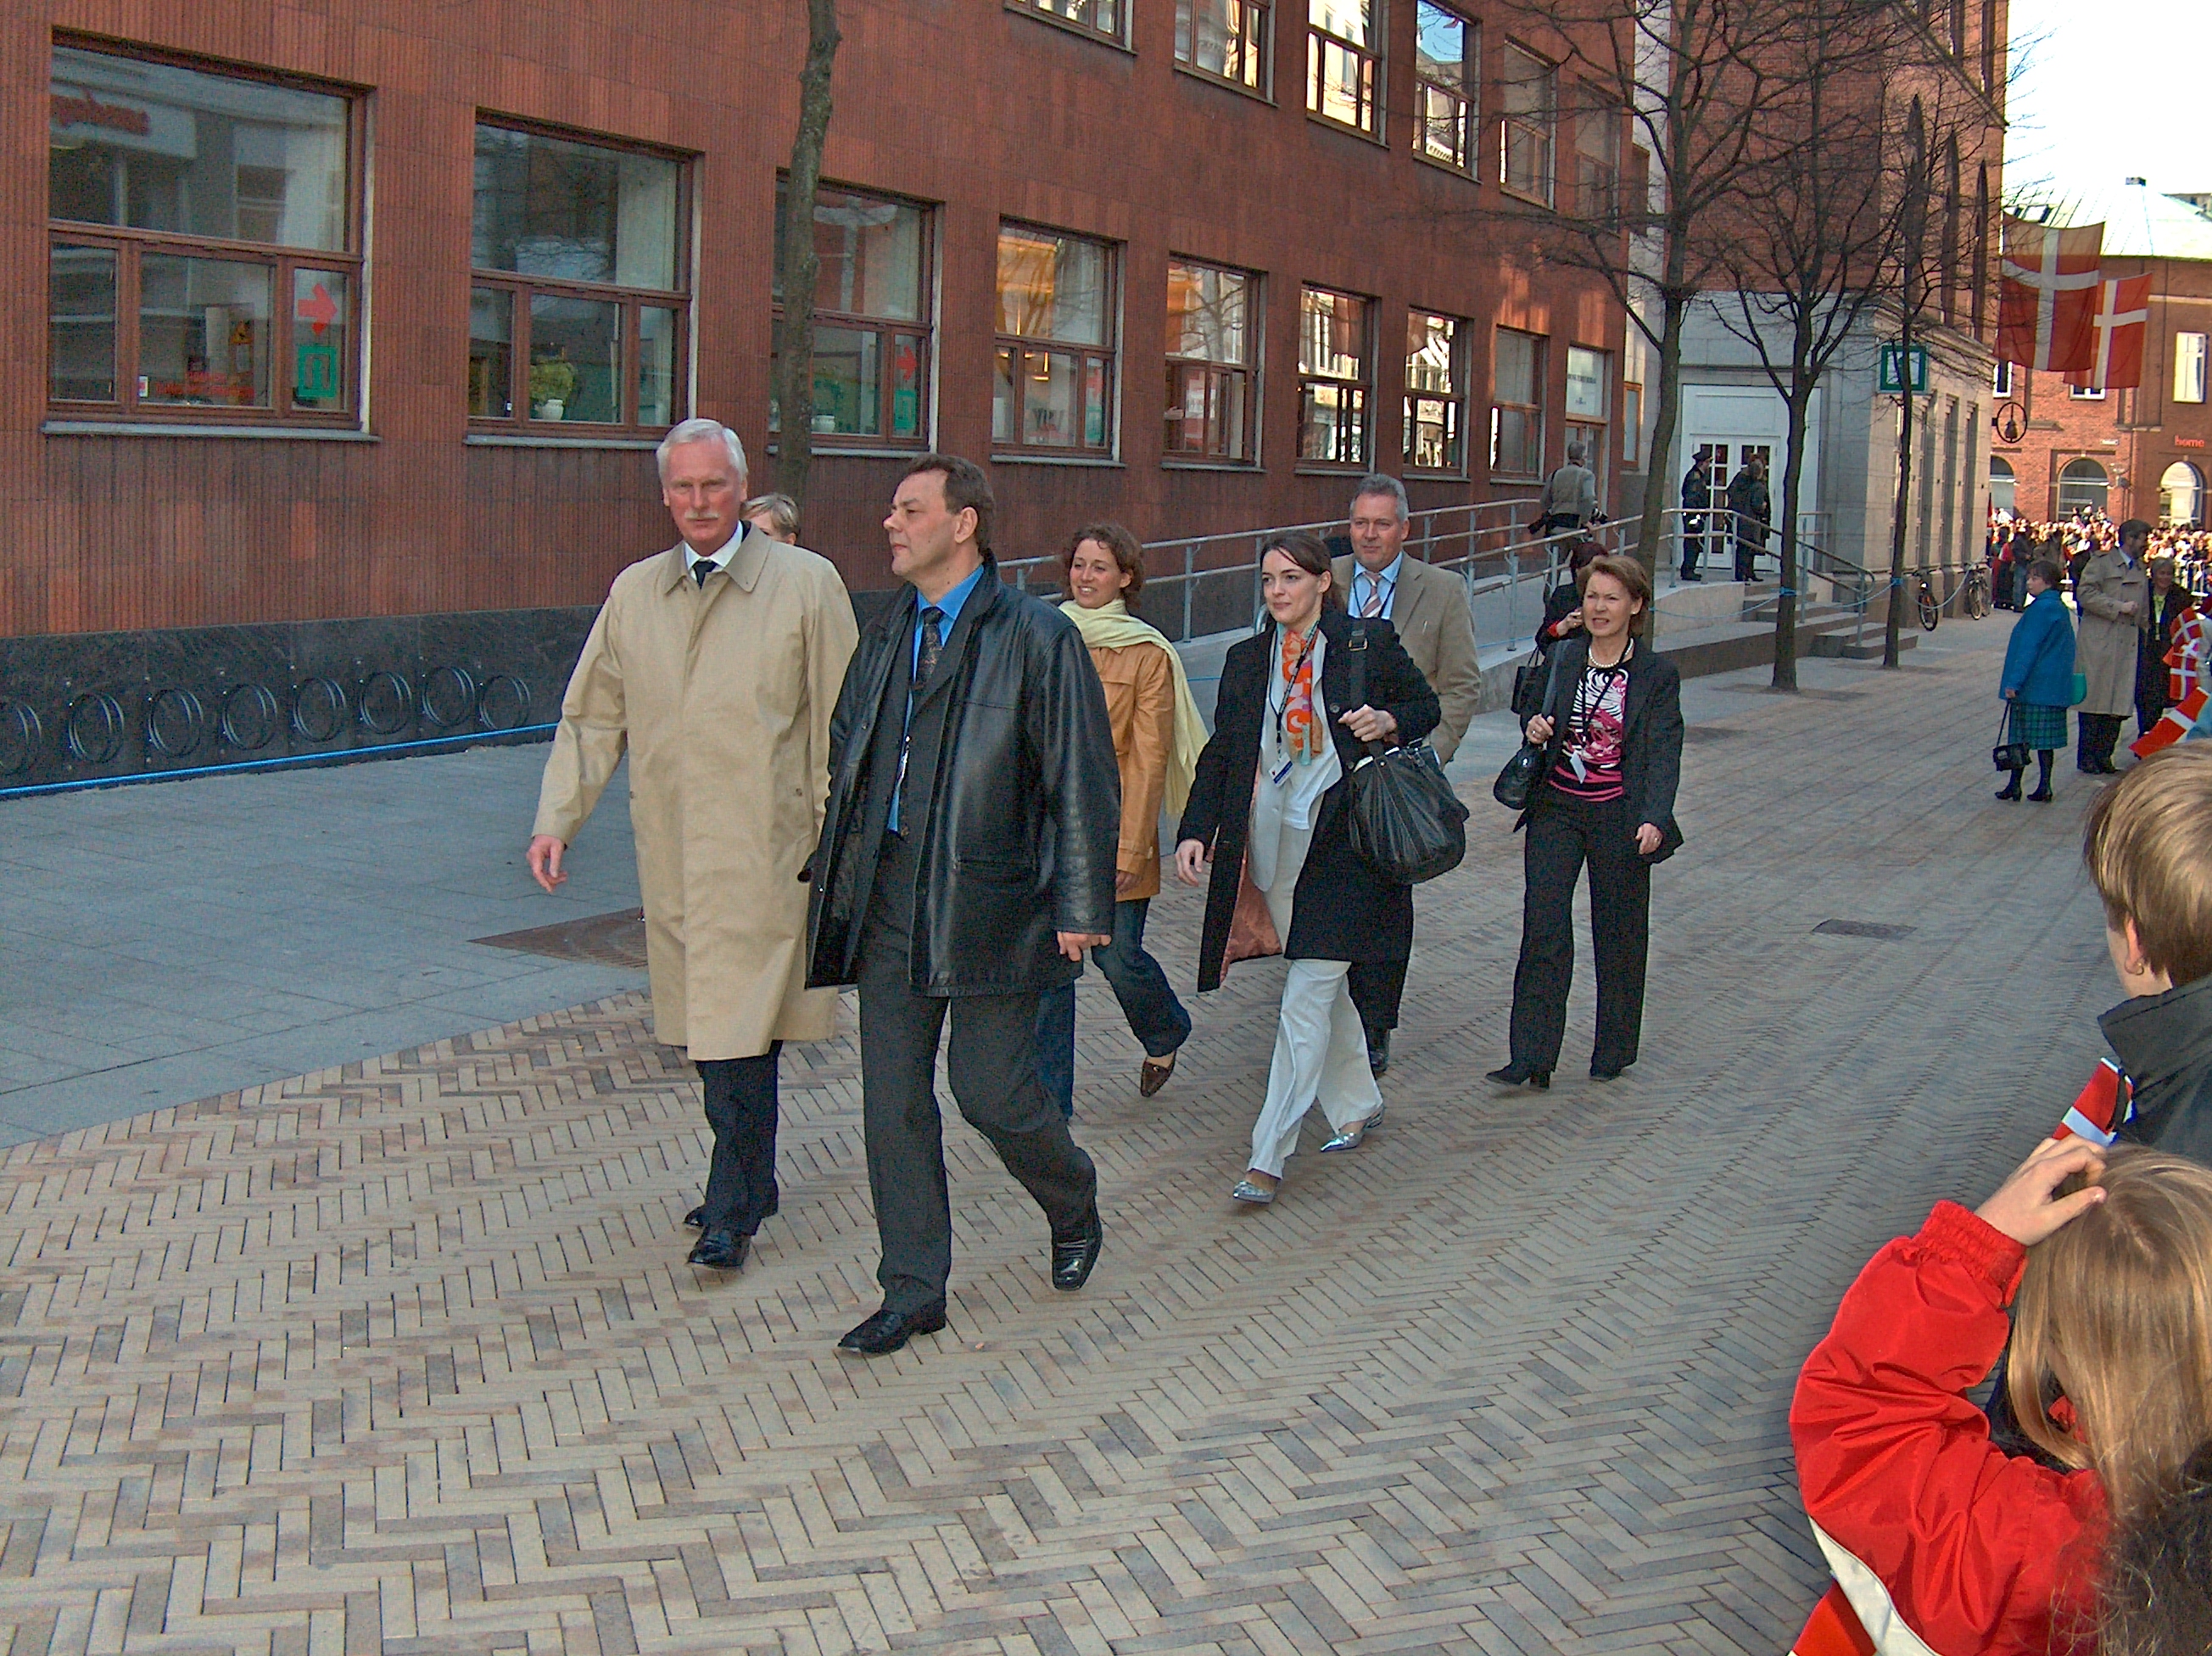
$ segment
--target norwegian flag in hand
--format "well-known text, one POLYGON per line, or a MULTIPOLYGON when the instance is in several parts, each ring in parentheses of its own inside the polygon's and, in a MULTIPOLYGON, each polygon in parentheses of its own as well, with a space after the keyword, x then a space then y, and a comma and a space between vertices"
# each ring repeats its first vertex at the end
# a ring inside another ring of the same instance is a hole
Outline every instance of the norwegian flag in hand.
POLYGON ((2148 274, 2136 277, 2100 279, 2096 290, 2096 308, 2091 322, 2094 341, 2090 362, 2084 368, 2066 374, 2069 384, 2099 390, 2136 387, 2141 385, 2148 326, 2151 277, 2148 274))
POLYGON ((2001 267, 1998 357, 2036 369, 2064 372, 2090 368, 2095 356, 2094 319, 2100 277, 2103 224, 2062 229, 2007 216, 2003 222, 2003 250, 2001 267))

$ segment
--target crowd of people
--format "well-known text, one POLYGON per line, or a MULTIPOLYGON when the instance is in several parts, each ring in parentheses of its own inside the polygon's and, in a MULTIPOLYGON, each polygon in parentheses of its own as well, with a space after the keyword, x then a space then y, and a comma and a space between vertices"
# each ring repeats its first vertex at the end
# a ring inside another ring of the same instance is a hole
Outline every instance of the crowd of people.
MULTIPOLYGON (((953 1228, 934 1068, 944 1044, 954 1104, 1042 1212, 1052 1288, 1082 1290, 1102 1257, 1110 1203, 1072 1129, 1075 979, 1097 965, 1142 1052, 1133 1084, 1147 1098, 1169 1086, 1196 1020, 1143 939, 1170 820, 1175 877, 1206 891, 1195 993, 1257 955, 1285 959, 1267 1086, 1230 1201, 1258 1210, 1279 1201, 1306 1117, 1322 1111, 1324 1155, 1355 1151, 1376 1128, 1416 924, 1413 886, 1367 843, 1355 784, 1377 756, 1449 758, 1479 706, 1480 685, 1464 586, 1404 553, 1409 513, 1395 478, 1360 480, 1343 551, 1288 532, 1261 549, 1262 618, 1225 655, 1209 733, 1174 647, 1131 610, 1145 574, 1134 538, 1108 521, 1076 528, 1060 553, 1068 599, 1054 606, 997 579, 991 484, 969 460, 924 454, 899 477, 884 525, 895 593, 862 627, 834 566, 799 545, 796 508, 779 496, 749 497, 743 446, 716 422, 694 419, 669 432, 657 458, 678 543, 617 575, 574 668, 545 773, 527 861, 546 890, 624 757, 647 925, 654 1034, 695 1064, 712 1143, 690 1263, 734 1271, 779 1202, 775 1152, 781 1045, 830 1038, 840 989, 857 989, 864 1152, 879 1244, 880 1306, 838 1345, 877 1358, 945 1327, 953 1228)), ((2127 1001, 2104 1020, 2114 1052, 2048 1142, 1974 1213, 1948 1203, 1869 1264, 1805 1367, 1790 1420, 1806 1504, 1838 1582, 1799 1649, 1817 1650, 1824 1618, 1848 1648, 2038 1651, 2094 1643, 2119 1656, 2204 1649, 2212 1418, 2212 745, 2187 744, 2136 766, 2094 803, 2087 853, 2127 1001), (1990 1414, 1966 1394, 1999 1366, 1990 1414)), ((1674 810, 1684 736, 1677 672, 1646 636, 1653 588, 1642 564, 1581 546, 1516 690, 1525 908, 1502 1088, 1548 1086, 1561 1050, 1573 965, 1573 896, 1588 865, 1598 995, 1591 1077, 1615 1081, 1638 1056, 1653 868, 1683 843, 1674 810)), ((2039 559, 2014 652, 2013 730, 2048 769, 2077 668, 2059 568, 2039 559)), ((2073 581, 2084 615, 2140 648, 2153 585, 2133 523, 2073 581)), ((1553 508, 1588 521, 1587 501, 1565 486, 1553 508)))

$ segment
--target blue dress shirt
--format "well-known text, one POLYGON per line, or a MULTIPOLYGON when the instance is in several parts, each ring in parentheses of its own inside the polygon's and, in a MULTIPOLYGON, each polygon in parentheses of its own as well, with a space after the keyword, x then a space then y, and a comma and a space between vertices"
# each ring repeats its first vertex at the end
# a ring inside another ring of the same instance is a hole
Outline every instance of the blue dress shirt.
POLYGON ((1390 618, 1394 608, 1395 590, 1404 562, 1403 551, 1380 573, 1370 574, 1355 560, 1349 606, 1349 613, 1355 618, 1364 615, 1365 604, 1370 592, 1379 586, 1382 593, 1382 604, 1379 613, 1382 618, 1390 618))
MULTIPOLYGON (((986 562, 932 605, 917 593, 918 606, 910 639, 909 675, 918 672, 922 625, 921 610, 934 607, 941 613, 940 644, 949 640, 960 611, 993 566, 986 562)), ((899 788, 896 789, 886 825, 890 832, 901 831, 901 805, 906 758, 905 740, 902 737, 899 788)), ((909 728, 915 697, 921 686, 910 684, 905 718, 909 728)))

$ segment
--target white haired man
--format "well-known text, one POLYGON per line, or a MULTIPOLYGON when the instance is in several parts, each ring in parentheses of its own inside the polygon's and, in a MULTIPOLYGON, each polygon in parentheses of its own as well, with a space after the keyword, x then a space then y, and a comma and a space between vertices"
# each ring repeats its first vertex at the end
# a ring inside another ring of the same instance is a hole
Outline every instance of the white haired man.
MULTIPOLYGON (((1347 512, 1352 556, 1335 558, 1333 576, 1353 617, 1386 620, 1439 700, 1442 715, 1427 740, 1440 761, 1448 765, 1480 706, 1480 673, 1465 585, 1456 576, 1403 555, 1410 523, 1409 502, 1400 479, 1377 472, 1360 480, 1347 512)), ((1386 965, 1354 962, 1347 983, 1365 1030, 1371 1071, 1379 1077, 1389 1068, 1391 1037, 1397 1022, 1409 956, 1386 965)))
POLYGON ((682 539, 617 575, 568 685, 527 853, 531 873, 549 893, 566 880, 562 859, 626 752, 656 1039, 686 1050, 699 1072, 714 1145, 703 1202, 685 1220, 702 1229, 690 1263, 740 1269, 759 1224, 775 1209, 776 1066, 781 1042, 827 1040, 834 1031, 836 993, 805 989, 806 865, 821 828, 830 756, 830 721, 858 632, 849 596, 829 561, 745 525, 746 460, 736 434, 712 419, 689 419, 669 431, 658 453, 663 496, 682 539))

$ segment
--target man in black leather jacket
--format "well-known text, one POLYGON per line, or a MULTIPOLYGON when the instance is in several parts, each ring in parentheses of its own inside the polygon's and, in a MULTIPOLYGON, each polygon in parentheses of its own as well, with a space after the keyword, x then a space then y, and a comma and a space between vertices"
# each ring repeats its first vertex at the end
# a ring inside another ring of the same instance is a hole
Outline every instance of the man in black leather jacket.
POLYGON ((872 1357, 943 1327, 951 1260, 950 1208, 933 1076, 939 1036, 951 1014, 950 1078, 957 1106, 1042 1209, 1051 1227, 1053 1286, 1072 1291, 1085 1282, 1101 1246, 1095 1170, 1038 1080, 1033 1032, 1038 993, 1073 981, 1085 948, 1110 941, 1120 822, 1119 776, 1103 691, 1079 632, 1058 611, 1000 583, 989 545, 994 501, 981 468, 959 457, 924 454, 907 468, 885 522, 893 569, 908 586, 860 635, 830 725, 830 788, 821 839, 811 866, 810 986, 859 985, 866 1150, 881 1247, 882 1308, 841 1341, 841 1349, 872 1357))

